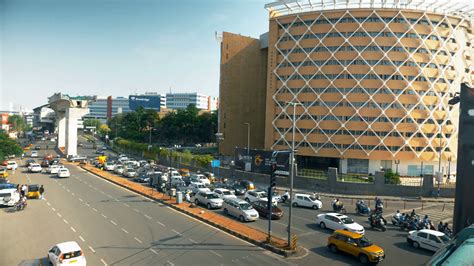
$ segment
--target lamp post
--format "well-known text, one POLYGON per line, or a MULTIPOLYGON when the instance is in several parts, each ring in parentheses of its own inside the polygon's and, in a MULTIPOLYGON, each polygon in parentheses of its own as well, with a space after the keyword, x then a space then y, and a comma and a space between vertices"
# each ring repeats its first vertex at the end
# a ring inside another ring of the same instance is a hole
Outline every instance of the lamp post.
POLYGON ((442 127, 440 123, 439 125, 439 137, 438 135, 439 143, 439 155, 438 153, 439 160, 438 167, 437 182, 437 196, 439 199, 440 191, 440 179, 442 179, 441 167, 442 153, 442 127))
POLYGON ((246 125, 247 125, 247 156, 249 156, 250 142, 250 123, 248 122, 243 123, 246 125))

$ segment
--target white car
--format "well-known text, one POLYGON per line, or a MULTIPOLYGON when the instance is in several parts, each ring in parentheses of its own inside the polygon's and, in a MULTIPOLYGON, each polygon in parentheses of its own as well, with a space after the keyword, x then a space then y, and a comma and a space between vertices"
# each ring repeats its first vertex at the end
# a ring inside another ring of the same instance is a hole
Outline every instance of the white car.
POLYGON ((320 227, 322 229, 328 228, 334 230, 345 230, 349 231, 363 235, 365 231, 363 226, 357 223, 349 217, 345 215, 337 213, 327 213, 325 214, 321 214, 317 215, 316 222, 320 227))
POLYGON ((61 165, 52 165, 47 168, 47 172, 51 174, 57 174, 60 168, 65 167, 61 165))
POLYGON ((28 171, 32 173, 38 173, 42 171, 42 168, 40 164, 36 163, 32 163, 28 168, 28 171))
POLYGON ((177 177, 179 176, 172 176, 171 179, 171 186, 176 186, 176 185, 184 183, 184 182, 181 176, 177 177))
POLYGON ((70 177, 70 173, 68 169, 64 167, 63 167, 59 169, 57 175, 57 177, 62 178, 70 177))
POLYGON ((116 164, 114 163, 106 163, 105 166, 105 170, 108 171, 114 171, 116 164))
POLYGON ((210 185, 211 182, 210 181, 205 175, 199 174, 194 174, 196 175, 191 175, 190 178, 192 180, 195 182, 198 182, 203 183, 207 185, 210 185))
MULTIPOLYGON (((267 193, 265 191, 251 190, 246 192, 244 197, 247 202, 251 203, 257 201, 268 201, 267 193)), ((272 203, 275 205, 279 204, 278 203, 277 199, 274 197, 272 197, 272 203)))
POLYGON ((48 258, 52 265, 75 265, 86 266, 86 259, 82 250, 78 244, 74 241, 69 241, 71 242, 66 242, 60 243, 52 247, 48 252, 48 258))
POLYGON ((220 198, 224 199, 237 198, 237 196, 228 189, 222 188, 215 188, 213 192, 217 194, 220 198))
POLYGON ((293 199, 293 203, 292 203, 294 207, 300 207, 298 206, 312 208, 317 210, 322 208, 322 202, 316 198, 311 195, 305 194, 295 194, 295 195, 293 199))
POLYGON ((7 166, 6 165, 7 170, 16 170, 18 167, 17 163, 14 161, 8 161, 7 166))
POLYGON ((38 152, 36 151, 32 151, 30 157, 38 157, 38 152))
POLYGON ((125 167, 122 174, 123 174, 124 177, 131 178, 135 177, 137 174, 137 173, 134 168, 129 167, 125 167))
POLYGON ((220 197, 216 194, 212 192, 198 192, 195 196, 195 204, 197 205, 201 204, 205 206, 209 209, 217 208, 221 208, 223 203, 223 199, 219 198, 220 197))
POLYGON ((122 174, 124 170, 124 166, 122 165, 116 165, 114 168, 114 173, 122 175, 120 174, 122 174))
POLYGON ((423 229, 418 231, 414 230, 409 232, 409 234, 407 238, 407 242, 416 248, 423 248, 434 252, 448 244, 451 239, 441 232, 435 230, 423 229))
POLYGON ((211 190, 202 183, 195 182, 191 182, 189 186, 189 188, 192 192, 196 194, 196 193, 201 192, 210 192, 211 190))
POLYGON ((225 199, 223 203, 223 210, 224 214, 233 216, 237 218, 242 222, 255 221, 259 218, 259 213, 247 202, 238 198, 232 198, 230 199, 225 199))

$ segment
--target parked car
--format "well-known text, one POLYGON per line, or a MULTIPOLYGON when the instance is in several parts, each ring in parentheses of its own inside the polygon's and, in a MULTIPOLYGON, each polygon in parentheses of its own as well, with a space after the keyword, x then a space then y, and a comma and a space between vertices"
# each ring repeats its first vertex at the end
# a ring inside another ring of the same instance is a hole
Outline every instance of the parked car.
POLYGON ((251 204, 258 212, 260 217, 265 217, 268 219, 270 216, 272 220, 273 219, 280 219, 283 215, 283 211, 276 205, 272 205, 272 209, 271 216, 268 214, 270 213, 268 207, 268 201, 256 201, 251 203, 251 204))
POLYGON ((32 173, 38 173, 42 171, 42 168, 40 164, 36 163, 32 163, 28 168, 28 171, 32 173))
POLYGON ((8 161, 7 166, 6 165, 7 170, 13 170, 15 171, 18 167, 17 163, 14 161, 8 161))
POLYGON ((189 186, 189 188, 192 192, 196 194, 196 193, 201 192, 210 192, 210 189, 203 184, 204 183, 192 182, 189 186))
POLYGON ((49 262, 53 265, 69 265, 71 264, 79 266, 86 266, 86 259, 82 250, 78 244, 74 241, 69 241, 71 242, 66 242, 60 243, 56 245, 49 249, 48 254, 48 258, 49 262))
POLYGON ((348 216, 342 214, 336 213, 328 213, 324 214, 318 214, 316 219, 316 223, 323 229, 327 228, 333 230, 347 230, 356 233, 361 234, 365 233, 364 227, 356 222, 348 216))
MULTIPOLYGON (((268 201, 267 194, 265 191, 252 190, 250 191, 247 190, 247 191, 244 196, 245 200, 250 203, 257 201, 268 201)), ((277 205, 278 201, 276 198, 272 197, 272 203, 275 205, 277 205)))
POLYGON ((451 239, 443 233, 439 231, 426 229, 423 229, 418 231, 414 230, 415 231, 410 231, 407 237, 407 242, 411 245, 416 248, 421 248, 429 250, 435 252, 443 247, 448 244, 451 239))
POLYGON ((58 170, 57 177, 62 178, 70 177, 70 173, 68 169, 64 167, 62 167, 58 170))
POLYGON ((216 194, 212 192, 206 192, 203 191, 196 193, 194 201, 197 205, 201 204, 205 206, 209 209, 217 208, 221 208, 223 203, 223 200, 216 194))
POLYGON ((137 174, 134 168, 130 167, 125 167, 122 174, 124 177, 131 178, 135 177, 137 174))
POLYGON ((38 152, 36 151, 32 151, 30 157, 35 158, 33 157, 38 157, 38 152))
POLYGON ((238 198, 232 199, 234 198, 229 198, 231 199, 225 199, 222 205, 224 214, 236 217, 237 218, 242 222, 256 221, 259 217, 259 215, 257 211, 247 202, 238 198))
POLYGON ((122 175, 120 174, 122 174, 124 170, 124 166, 120 164, 117 164, 116 166, 115 164, 114 173, 122 175))
POLYGON ((224 199, 233 198, 237 198, 237 197, 233 192, 228 189, 222 188, 216 188, 212 191, 215 193, 221 198, 224 199))
POLYGON ((351 232, 344 230, 335 230, 332 235, 328 237, 328 247, 332 253, 337 253, 340 251, 351 255, 357 257, 362 264, 375 263, 380 262, 385 259, 385 255, 384 250, 380 247, 374 244, 368 239, 364 236, 357 233, 351 232))
POLYGON ((318 199, 317 198, 307 194, 295 194, 295 195, 293 199, 293 203, 292 203, 294 207, 300 207, 298 206, 312 208, 317 210, 322 208, 322 202, 318 199))

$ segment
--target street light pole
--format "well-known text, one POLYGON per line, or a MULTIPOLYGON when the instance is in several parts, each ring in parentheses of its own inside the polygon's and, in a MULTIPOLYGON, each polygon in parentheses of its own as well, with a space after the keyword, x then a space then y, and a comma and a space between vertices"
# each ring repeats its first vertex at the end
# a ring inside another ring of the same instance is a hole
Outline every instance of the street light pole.
POLYGON ((249 156, 250 142, 250 124, 251 123, 247 122, 243 124, 247 125, 247 156, 249 156))
POLYGON ((290 187, 289 204, 290 202, 289 211, 289 215, 287 231, 288 232, 288 236, 287 240, 288 246, 290 246, 291 240, 291 235, 292 213, 292 208, 293 202, 292 204, 293 196, 293 185, 295 166, 294 167, 295 145, 295 140, 296 118, 296 105, 299 103, 293 102, 292 102, 287 103, 293 106, 292 136, 292 140, 290 158, 290 187))
POLYGON ((441 169, 442 151, 442 127, 440 123, 439 128, 439 158, 438 171, 438 175, 436 179, 437 179, 437 196, 439 199, 440 193, 440 178, 442 178, 441 169))

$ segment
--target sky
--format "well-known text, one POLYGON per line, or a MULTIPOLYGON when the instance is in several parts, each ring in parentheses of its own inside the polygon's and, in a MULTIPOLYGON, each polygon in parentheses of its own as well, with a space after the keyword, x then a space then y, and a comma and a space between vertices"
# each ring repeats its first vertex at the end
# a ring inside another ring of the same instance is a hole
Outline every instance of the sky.
POLYGON ((161 93, 174 92, 198 92, 218 97, 220 48, 215 36, 215 32, 227 31, 257 38, 261 34, 268 31, 268 14, 264 7, 266 0, 0 0, 0 110, 24 108, 30 109, 46 103, 48 97, 57 92, 73 95, 127 96, 133 93, 142 93, 149 91, 161 93))

